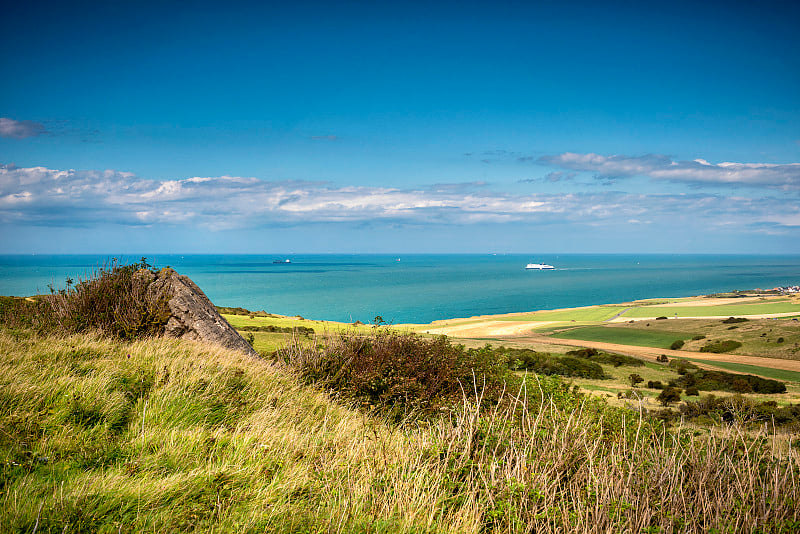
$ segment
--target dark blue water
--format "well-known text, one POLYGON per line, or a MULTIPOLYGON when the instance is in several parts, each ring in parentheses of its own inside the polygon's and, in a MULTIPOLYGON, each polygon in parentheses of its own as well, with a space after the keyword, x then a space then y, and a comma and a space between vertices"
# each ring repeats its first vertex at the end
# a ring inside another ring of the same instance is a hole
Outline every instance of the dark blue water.
MULTIPOLYGON (((369 322, 378 314, 391 323, 426 322, 440 319, 621 302, 642 298, 687 296, 742 289, 763 288, 800 283, 800 256, 684 255, 412 255, 292 255, 290 264, 273 264, 273 260, 287 256, 217 255, 152 255, 147 259, 157 267, 170 266, 192 278, 216 305, 233 306, 316 319, 369 322), (553 271, 526 271, 523 266, 532 261, 550 263, 558 268, 553 271)), ((110 256, 0 256, 0 295, 28 295, 48 292, 48 284, 63 288, 66 277, 85 278, 93 269, 108 263, 110 256)), ((128 261, 137 261, 140 257, 124 257, 128 261)))

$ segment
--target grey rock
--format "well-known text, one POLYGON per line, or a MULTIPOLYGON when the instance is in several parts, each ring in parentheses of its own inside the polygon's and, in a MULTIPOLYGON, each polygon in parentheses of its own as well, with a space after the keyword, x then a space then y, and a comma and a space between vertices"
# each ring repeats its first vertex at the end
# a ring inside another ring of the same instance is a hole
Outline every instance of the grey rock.
POLYGON ((210 342, 226 348, 239 351, 257 358, 258 354, 248 343, 218 312, 206 295, 189 277, 179 274, 171 268, 165 268, 155 275, 146 270, 140 271, 139 276, 148 278, 147 297, 151 303, 166 299, 170 312, 170 316, 166 325, 164 334, 170 337, 210 342))

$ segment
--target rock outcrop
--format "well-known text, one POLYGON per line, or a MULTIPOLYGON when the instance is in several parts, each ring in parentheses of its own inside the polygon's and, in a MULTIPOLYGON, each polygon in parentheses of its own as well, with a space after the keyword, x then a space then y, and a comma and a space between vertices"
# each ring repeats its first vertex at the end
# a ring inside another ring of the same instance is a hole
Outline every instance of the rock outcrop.
POLYGON ((206 341, 256 357, 257 353, 239 333, 221 316, 206 295, 189 277, 179 274, 171 268, 165 268, 156 274, 144 270, 139 272, 139 275, 150 279, 147 289, 147 297, 150 302, 166 301, 170 312, 170 316, 165 326, 165 335, 169 337, 206 341))

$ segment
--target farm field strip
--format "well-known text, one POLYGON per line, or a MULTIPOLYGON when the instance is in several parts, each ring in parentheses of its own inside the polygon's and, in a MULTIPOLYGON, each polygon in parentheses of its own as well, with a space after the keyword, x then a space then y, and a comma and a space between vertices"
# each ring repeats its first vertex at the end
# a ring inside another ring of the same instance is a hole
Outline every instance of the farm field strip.
POLYGON ((657 330, 651 331, 636 329, 615 328, 602 326, 584 326, 570 329, 551 334, 551 337, 566 339, 578 339, 588 341, 597 341, 658 348, 669 348, 674 341, 691 337, 684 332, 661 331, 657 330))
POLYGON ((800 314, 800 303, 785 300, 773 302, 764 302, 749 304, 705 306, 643 306, 631 308, 620 317, 626 319, 645 318, 663 316, 693 317, 732 316, 787 314, 800 314))

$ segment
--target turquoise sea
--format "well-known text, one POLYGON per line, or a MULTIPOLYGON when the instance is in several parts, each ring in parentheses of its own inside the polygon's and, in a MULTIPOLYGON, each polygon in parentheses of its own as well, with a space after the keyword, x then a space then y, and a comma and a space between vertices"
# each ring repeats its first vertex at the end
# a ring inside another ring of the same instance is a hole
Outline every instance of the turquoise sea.
MULTIPOLYGON (((621 302, 641 298, 690 296, 724 291, 800 284, 800 255, 762 256, 738 255, 439 255, 165 255, 146 255, 155 267, 170 266, 192 278, 216 305, 233 306, 316 319, 369 322, 378 314, 391 323, 426 322, 440 319, 621 302), (553 271, 525 271, 528 262, 546 262, 558 268, 553 271), (290 258, 290 263, 272 263, 290 258)), ((66 278, 86 278, 92 270, 109 263, 111 256, 89 255, 0 255, 0 295, 29 295, 48 292, 48 284, 63 288, 66 278)), ((139 261, 139 256, 121 256, 122 261, 139 261)))

